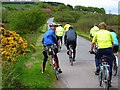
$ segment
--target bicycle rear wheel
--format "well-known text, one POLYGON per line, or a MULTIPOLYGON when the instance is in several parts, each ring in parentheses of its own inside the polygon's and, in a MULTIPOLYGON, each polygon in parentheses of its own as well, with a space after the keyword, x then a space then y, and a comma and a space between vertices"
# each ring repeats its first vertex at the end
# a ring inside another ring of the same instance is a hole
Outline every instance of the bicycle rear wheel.
POLYGON ((55 70, 55 74, 56 80, 58 80, 59 74, 58 70, 56 68, 55 70))
POLYGON ((99 73, 99 77, 98 75, 99 79, 99 85, 102 86, 102 81, 103 75, 101 71, 99 73))
POLYGON ((105 90, 109 90, 110 85, 109 87, 110 80, 110 77, 109 70, 106 66, 105 69, 105 73, 104 82, 104 86, 105 90))

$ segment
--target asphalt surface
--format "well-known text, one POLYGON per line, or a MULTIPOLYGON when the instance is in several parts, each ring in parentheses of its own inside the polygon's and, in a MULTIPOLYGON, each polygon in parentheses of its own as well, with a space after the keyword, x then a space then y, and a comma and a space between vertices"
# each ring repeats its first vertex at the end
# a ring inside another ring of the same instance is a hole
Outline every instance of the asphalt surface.
MULTIPOLYGON (((58 84, 56 88, 103 88, 99 86, 98 77, 94 74, 95 68, 94 55, 89 54, 90 44, 90 42, 83 38, 79 37, 78 36, 77 42, 77 46, 76 50, 77 48, 76 55, 76 61, 75 61, 73 66, 70 65, 68 56, 66 52, 67 52, 66 46, 62 45, 62 49, 60 53, 58 55, 60 62, 60 66, 63 72, 63 73, 59 75, 59 80, 57 81, 57 85, 58 84)), ((116 77, 113 77, 112 82, 112 88, 118 88, 118 76, 114 76, 116 77)))

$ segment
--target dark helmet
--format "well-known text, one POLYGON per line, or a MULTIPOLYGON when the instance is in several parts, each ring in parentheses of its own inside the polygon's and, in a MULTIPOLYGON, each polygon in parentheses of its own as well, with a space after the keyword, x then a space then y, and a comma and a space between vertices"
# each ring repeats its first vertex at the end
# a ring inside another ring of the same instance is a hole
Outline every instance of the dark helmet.
POLYGON ((116 32, 112 29, 107 30, 109 31, 112 32, 116 32))
POLYGON ((73 26, 70 26, 69 29, 73 29, 73 26))
POLYGON ((95 22, 94 26, 98 26, 97 22, 96 24, 95 22))

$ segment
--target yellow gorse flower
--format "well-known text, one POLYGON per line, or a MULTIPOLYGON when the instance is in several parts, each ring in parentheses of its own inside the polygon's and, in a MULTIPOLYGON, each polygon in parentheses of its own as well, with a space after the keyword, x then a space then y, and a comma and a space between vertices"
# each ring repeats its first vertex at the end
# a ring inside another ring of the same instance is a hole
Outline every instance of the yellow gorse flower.
POLYGON ((15 61, 15 57, 19 55, 20 54, 22 54, 26 52, 26 49, 28 45, 27 41, 25 40, 21 37, 19 37, 21 36, 14 31, 6 30, 5 29, 0 27, 0 32, 3 34, 0 34, 0 38, 2 39, 1 42, 1 46, 2 48, 0 50, 1 50, 2 60, 5 61, 3 60, 15 61))

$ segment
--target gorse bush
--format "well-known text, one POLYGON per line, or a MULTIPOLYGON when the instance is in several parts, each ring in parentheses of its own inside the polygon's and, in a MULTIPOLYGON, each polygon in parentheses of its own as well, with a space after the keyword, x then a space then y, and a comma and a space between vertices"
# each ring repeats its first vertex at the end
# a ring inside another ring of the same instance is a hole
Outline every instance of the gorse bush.
POLYGON ((34 31, 38 31, 36 30, 45 23, 47 19, 47 15, 46 12, 45 12, 41 10, 37 10, 39 9, 35 10, 30 10, 16 11, 16 12, 9 15, 8 17, 9 27, 14 30, 15 30, 19 33, 30 33, 34 31))
POLYGON ((2 57, 2 61, 8 60, 9 61, 16 61, 15 58, 17 56, 21 54, 25 53, 28 45, 28 42, 24 39, 21 37, 19 37, 21 36, 14 31, 6 30, 5 29, 0 27, 0 31, 1 33, 0 38, 2 39, 1 42, 1 48, 2 46, 1 50, 2 48, 1 53, 2 57))

